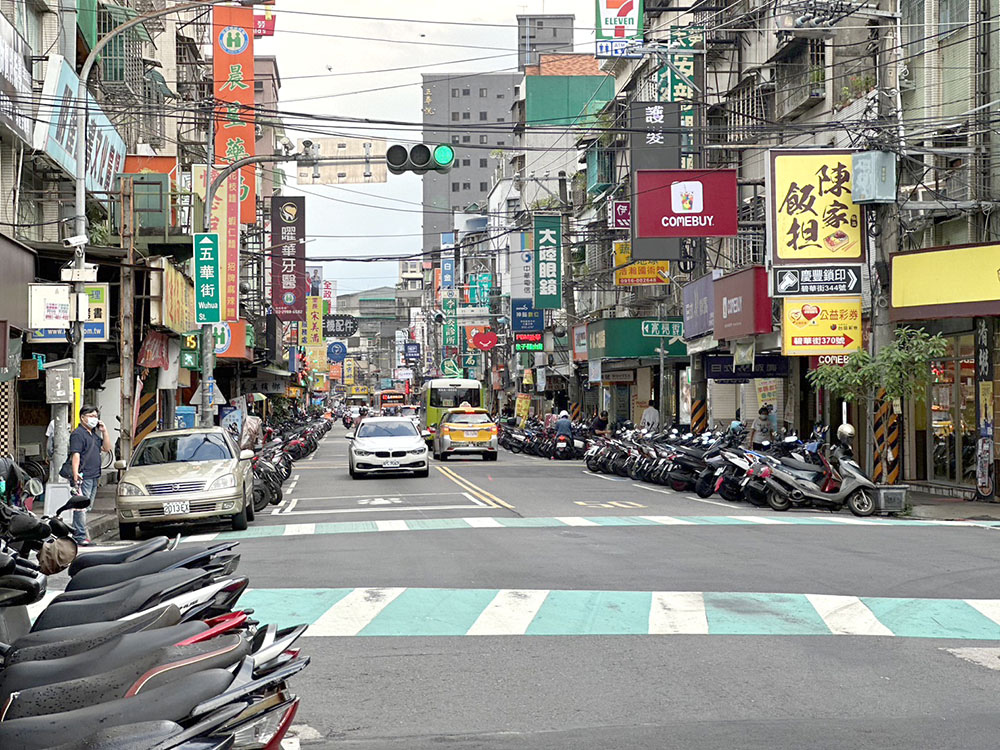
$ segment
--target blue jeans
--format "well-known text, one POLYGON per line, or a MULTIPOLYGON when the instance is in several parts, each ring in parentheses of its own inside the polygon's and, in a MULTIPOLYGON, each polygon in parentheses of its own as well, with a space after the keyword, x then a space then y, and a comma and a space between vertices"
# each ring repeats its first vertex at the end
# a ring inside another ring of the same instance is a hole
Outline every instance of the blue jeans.
MULTIPOLYGON (((86 524, 86 509, 73 511, 73 521, 72 525, 74 538, 78 543, 88 539, 88 534, 86 524)), ((92 506, 95 499, 98 486, 99 479, 95 478, 91 479, 83 478, 81 482, 81 487, 80 494, 86 497, 90 500, 90 506, 88 508, 92 506)))

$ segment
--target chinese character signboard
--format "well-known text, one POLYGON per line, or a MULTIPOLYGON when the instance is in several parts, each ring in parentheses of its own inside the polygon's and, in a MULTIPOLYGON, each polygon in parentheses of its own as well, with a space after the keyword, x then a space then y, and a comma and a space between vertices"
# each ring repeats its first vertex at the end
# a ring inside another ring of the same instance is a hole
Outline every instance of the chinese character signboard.
POLYGON ((534 269, 535 274, 534 305, 536 309, 560 309, 562 305, 562 254, 561 217, 557 215, 535 216, 534 223, 535 254, 534 269))
POLYGON ((306 316, 302 344, 306 346, 318 346, 323 344, 323 301, 321 297, 317 296, 308 296, 306 299, 306 316))
POLYGON ((512 318, 511 329, 515 332, 540 332, 544 330, 544 312, 541 310, 535 310, 532 299, 521 299, 519 300, 512 300, 512 318))
POLYGON ((861 278, 862 274, 862 264, 851 264, 847 265, 822 263, 824 264, 796 266, 783 266, 773 269, 773 279, 772 292, 775 297, 807 295, 844 295, 853 296, 862 294, 861 278))
POLYGON ((337 310, 337 280, 329 280, 324 278, 322 282, 321 295, 326 305, 325 314, 336 314, 337 310))
POLYGON ((544 346, 543 333, 514 333, 514 348, 516 352, 539 352, 544 351, 544 346))
MULTIPOLYGON (((216 101, 215 150, 217 161, 231 163, 255 154, 256 135, 254 113, 254 53, 253 30, 255 25, 252 8, 217 6, 213 8, 213 94, 216 101)), ((254 165, 240 169, 239 189, 241 206, 240 217, 241 223, 252 224, 256 222, 256 173, 254 165)))
POLYGON ((852 152, 844 150, 813 149, 809 150, 770 150, 769 211, 769 245, 773 266, 806 261, 836 261, 864 259, 865 232, 862 209, 852 201, 852 152))
POLYGON ((637 231, 638 223, 637 197, 639 192, 636 183, 638 170, 659 170, 678 169, 680 165, 681 132, 680 123, 680 105, 670 103, 637 101, 631 103, 629 115, 629 163, 633 173, 631 181, 632 208, 630 218, 633 258, 641 260, 679 260, 681 256, 681 245, 679 239, 649 238, 640 237, 637 231))
POLYGON ((343 384, 346 385, 353 386, 355 382, 355 360, 351 359, 345 359, 343 363, 343 384))
MULTIPOLYGON (((658 71, 658 86, 663 100, 680 105, 680 123, 682 131, 681 141, 683 146, 682 167, 689 168, 693 166, 693 143, 692 138, 695 125, 695 114, 694 103, 696 99, 696 93, 693 85, 696 77, 697 56, 693 53, 685 54, 675 52, 670 55, 672 65, 665 65, 658 71)), ((672 27, 665 42, 679 49, 694 49, 703 45, 704 33, 702 27, 672 27)))
POLYGON ((689 340, 714 331, 714 281, 713 274, 709 273, 685 285, 682 289, 683 311, 683 319, 686 336, 689 340))
MULTIPOLYGON (((90 284, 84 284, 84 292, 88 297, 88 318, 84 325, 84 342, 108 342, 108 333, 109 285, 105 283, 90 284)), ((28 332, 28 342, 40 342, 53 341, 66 343, 66 332, 62 329, 33 329, 28 332)))
POLYGON ((444 346, 452 346, 457 347, 459 344, 458 321, 457 317, 458 299, 458 290, 452 288, 442 290, 442 309, 445 316, 445 320, 443 328, 443 342, 444 346))
POLYGON ((323 322, 323 335, 327 337, 342 338, 348 338, 354 335, 358 329, 358 320, 352 316, 341 314, 325 316, 323 322))
POLYGON ((271 203, 272 236, 271 267, 272 304, 276 315, 284 321, 304 319, 307 284, 305 269, 305 247, 303 241, 305 233, 305 197, 273 196, 271 203))
POLYGON ((643 336, 650 337, 657 337, 671 339, 671 343, 682 339, 684 334, 683 321, 674 319, 672 320, 646 320, 642 321, 641 332, 643 336))
MULTIPOLYGON (((235 323, 239 318, 239 246, 240 242, 239 225, 239 186, 237 176, 232 176, 214 193, 209 220, 210 231, 219 235, 220 245, 220 266, 222 270, 222 303, 224 320, 235 323)), ((208 170, 204 165, 192 165, 192 178, 195 193, 203 200, 207 200, 208 170)), ((222 171, 218 168, 213 168, 210 179, 215 180, 222 171)))
POLYGON ((534 255, 533 234, 525 232, 512 235, 510 244, 509 253, 511 284, 510 295, 512 300, 532 300, 534 293, 534 255))
POLYGON ((620 200, 608 199, 607 206, 607 211, 608 227, 614 229, 631 229, 631 205, 629 201, 625 200, 620 200))
POLYGON ((669 283, 669 275, 670 265, 669 261, 632 261, 631 242, 627 241, 618 241, 613 243, 614 253, 614 285, 619 286, 637 286, 664 285, 669 283))
POLYGON ((666 238, 735 236, 737 232, 738 195, 736 170, 644 170, 636 173, 636 235, 640 238, 666 238))
POLYGON ((843 354, 861 350, 862 341, 861 314, 862 305, 860 297, 848 297, 784 298, 783 303, 783 355, 806 355, 843 354))
POLYGON ((0 58, 5 62, 0 69, 0 89, 2 93, 4 105, 0 110, 0 121, 26 143, 31 144, 34 108, 32 104, 32 75, 31 46, 15 29, 6 17, 0 17, 0 58))
POLYGON ((219 235, 215 233, 203 234, 194 234, 194 268, 196 321, 198 324, 222 322, 221 284, 220 279, 219 235))
POLYGON ((151 259, 149 265, 154 269, 160 269, 150 274, 150 287, 151 301, 150 312, 152 324, 163 326, 181 335, 195 327, 194 313, 195 307, 194 288, 188 277, 174 267, 166 257, 151 259))

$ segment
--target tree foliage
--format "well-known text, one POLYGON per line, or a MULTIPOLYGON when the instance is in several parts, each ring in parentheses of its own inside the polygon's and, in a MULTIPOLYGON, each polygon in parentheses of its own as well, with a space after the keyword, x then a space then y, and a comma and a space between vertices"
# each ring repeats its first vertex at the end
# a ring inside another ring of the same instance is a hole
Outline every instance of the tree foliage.
POLYGON ((928 366, 930 361, 943 355, 947 346, 945 339, 939 334, 930 335, 922 328, 917 329, 902 327, 894 330, 894 338, 891 344, 882 348, 873 356, 864 351, 854 352, 844 366, 824 365, 809 373, 808 377, 813 386, 828 390, 836 396, 852 402, 872 402, 879 390, 884 388, 888 399, 902 399, 922 396, 926 391, 930 375, 928 366))

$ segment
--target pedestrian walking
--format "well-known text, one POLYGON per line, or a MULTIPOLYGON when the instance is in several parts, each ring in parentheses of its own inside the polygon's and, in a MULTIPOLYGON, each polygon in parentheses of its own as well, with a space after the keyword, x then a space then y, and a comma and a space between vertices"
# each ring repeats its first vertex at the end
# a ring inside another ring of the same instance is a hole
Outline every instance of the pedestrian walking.
POLYGON ((93 505, 101 475, 101 451, 111 451, 112 447, 109 431, 101 420, 98 409, 91 405, 84 405, 79 411, 80 425, 70 434, 68 459, 61 471, 60 475, 71 480, 77 493, 88 498, 91 503, 84 509, 73 510, 73 537, 79 545, 86 545, 90 543, 87 533, 86 520, 86 512, 93 505))
POLYGON ((655 399, 651 399, 647 407, 642 414, 640 422, 640 428, 652 431, 658 430, 660 417, 657 407, 657 403, 655 399))

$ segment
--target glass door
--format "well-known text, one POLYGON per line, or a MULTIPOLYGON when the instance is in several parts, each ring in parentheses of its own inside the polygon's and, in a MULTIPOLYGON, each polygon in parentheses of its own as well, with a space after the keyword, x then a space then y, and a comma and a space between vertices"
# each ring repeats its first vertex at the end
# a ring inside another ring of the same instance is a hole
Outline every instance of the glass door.
POLYGON ((930 433, 932 437, 928 445, 928 478, 937 481, 975 486, 976 423, 975 418, 975 366, 973 353, 974 343, 971 334, 948 339, 948 358, 931 362, 931 382, 929 390, 930 433))
POLYGON ((932 376, 930 390, 931 429, 933 437, 929 445, 930 454, 928 462, 930 469, 930 479, 935 481, 956 482, 956 421, 955 407, 957 400, 955 392, 956 388, 956 363, 952 360, 936 360, 931 363, 932 376))

